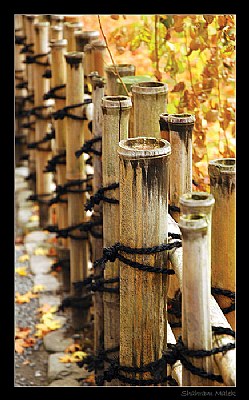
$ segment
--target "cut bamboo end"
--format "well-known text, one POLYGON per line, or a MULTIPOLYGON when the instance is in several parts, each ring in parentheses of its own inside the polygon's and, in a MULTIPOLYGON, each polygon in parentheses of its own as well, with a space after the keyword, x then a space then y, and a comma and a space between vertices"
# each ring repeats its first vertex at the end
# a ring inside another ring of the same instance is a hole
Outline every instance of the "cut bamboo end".
POLYGON ((85 45, 93 41, 93 40, 97 40, 99 37, 99 31, 95 30, 91 31, 77 31, 74 33, 76 44, 76 50, 79 51, 84 51, 84 49, 85 45))
POLYGON ((137 137, 135 138, 128 138, 130 139, 120 141, 118 153, 125 159, 137 159, 163 156, 171 154, 171 148, 170 143, 163 139, 159 139, 152 137, 137 137))
POLYGON ((208 215, 211 213, 215 200, 213 195, 207 192, 192 192, 190 193, 186 193, 180 196, 180 201, 179 199, 182 214, 197 214, 202 213, 208 215))
MULTIPOLYGON (((235 293, 236 252, 236 166, 236 162, 235 158, 225 158, 210 161, 208 167, 210 179, 210 191, 213 195, 215 199, 215 203, 212 218, 212 251, 211 255, 212 275, 212 287, 223 290, 227 290, 235 293)), ((221 308, 230 307, 232 300, 226 296, 221 294, 214 294, 217 301, 221 308)), ((226 317, 234 330, 235 328, 235 311, 231 311, 226 314, 226 317)))
POLYGON ((51 35, 50 39, 50 43, 53 43, 55 41, 64 39, 63 38, 63 27, 59 25, 54 25, 56 26, 51 26, 50 29, 51 35))
POLYGON ((111 64, 113 65, 108 65, 104 68, 107 81, 106 90, 106 94, 109 95, 118 95, 119 93, 119 83, 118 85, 117 79, 119 76, 122 77, 126 76, 135 75, 136 68, 135 65, 131 64, 111 64))
POLYGON ((150 82, 144 81, 146 82, 140 82, 132 85, 131 90, 132 88, 132 93, 145 94, 163 94, 168 93, 168 88, 167 84, 159 82, 150 82))
POLYGON ((168 141, 170 141, 169 129, 168 122, 168 118, 169 114, 167 113, 162 113, 161 115, 160 113, 159 120, 160 130, 161 134, 161 138, 166 139, 168 141))

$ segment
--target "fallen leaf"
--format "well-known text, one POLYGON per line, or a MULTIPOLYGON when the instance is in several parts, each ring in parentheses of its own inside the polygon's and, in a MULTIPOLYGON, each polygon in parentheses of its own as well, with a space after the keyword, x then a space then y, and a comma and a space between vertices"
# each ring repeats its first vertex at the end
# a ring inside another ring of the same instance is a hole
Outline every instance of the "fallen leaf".
POLYGON ((48 254, 48 250, 46 248, 38 247, 34 250, 34 254, 37 255, 46 255, 48 254))
POLYGON ((38 285, 34 285, 32 289, 33 294, 34 293, 37 293, 43 291, 45 287, 43 286, 45 285, 40 285, 42 284, 38 285))
POLYGON ((66 353, 74 353, 74 352, 82 350, 82 346, 79 344, 74 343, 74 344, 69 345, 64 351, 66 353))
POLYGON ((71 363, 72 361, 71 360, 71 356, 70 355, 67 355, 59 357, 59 361, 65 363, 71 363))
POLYGON ((18 327, 15 332, 15 339, 22 339, 28 336, 31 330, 29 327, 18 327))
POLYGON ((33 215, 29 217, 29 222, 35 222, 39 220, 39 216, 37 215, 33 215))
POLYGON ((27 254, 23 254, 25 255, 21 255, 18 259, 17 261, 23 263, 21 262, 25 262, 29 260, 29 255, 27 254))
POLYGON ((88 354, 82 351, 77 351, 73 353, 72 356, 72 362, 75 362, 82 361, 87 355, 88 354))
POLYGON ((36 310, 38 311, 36 312, 39 312, 43 314, 48 313, 46 312, 54 313, 58 310, 58 306, 52 306, 49 304, 46 303, 44 304, 36 310))
POLYGON ((36 298, 38 296, 30 291, 22 295, 18 292, 16 294, 15 302, 19 304, 28 303, 29 303, 32 298, 36 298))
POLYGON ((15 342, 15 350, 18 354, 22 354, 24 351, 24 347, 23 349, 22 343, 23 339, 16 339, 15 342))
POLYGON ((84 382, 89 383, 95 384, 95 375, 93 374, 89 375, 88 377, 84 378, 84 382))
POLYGON ((15 272, 21 276, 26 276, 28 275, 27 268, 28 267, 19 267, 15 269, 15 272))
POLYGON ((51 256, 55 256, 57 253, 55 248, 54 247, 50 247, 52 248, 49 248, 48 253, 47 255, 51 256))
POLYGON ((31 361, 27 359, 23 361, 22 365, 28 365, 32 362, 31 361))

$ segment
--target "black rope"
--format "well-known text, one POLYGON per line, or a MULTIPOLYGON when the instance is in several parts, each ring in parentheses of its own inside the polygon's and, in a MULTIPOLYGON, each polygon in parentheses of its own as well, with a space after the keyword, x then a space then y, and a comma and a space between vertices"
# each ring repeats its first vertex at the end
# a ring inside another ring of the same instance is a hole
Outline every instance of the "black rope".
POLYGON ((21 35, 23 36, 21 36, 17 35, 19 36, 15 36, 15 44, 20 45, 24 45, 26 40, 26 36, 21 35))
POLYGON ((67 298, 63 299, 59 307, 58 306, 58 311, 64 311, 66 307, 67 308, 85 309, 89 309, 92 305, 92 296, 91 294, 87 294, 83 296, 68 296, 67 298))
POLYGON ((76 120, 84 120, 88 119, 84 116, 79 116, 72 114, 68 113, 68 110, 83 106, 83 105, 88 104, 92 102, 92 99, 85 99, 83 103, 80 103, 69 106, 67 106, 62 109, 55 111, 57 112, 52 113, 52 116, 55 120, 60 119, 64 119, 64 117, 67 117, 76 120))
POLYGON ((72 231, 78 229, 85 232, 89 233, 96 238, 96 234, 98 238, 102 237, 103 236, 94 231, 93 230, 92 228, 99 225, 103 225, 101 220, 96 220, 98 221, 91 221, 83 222, 61 229, 56 229, 57 237, 68 238, 79 240, 87 239, 87 236, 76 236, 70 233, 72 231))
POLYGON ((14 87, 17 89, 21 89, 29 87, 28 86, 28 81, 24 81, 19 83, 14 87))
POLYGON ((180 208, 178 206, 172 205, 168 205, 168 212, 180 212, 180 208))
POLYGON ((78 159, 82 153, 84 153, 88 154, 92 153, 96 155, 102 155, 102 152, 94 149, 92 146, 93 144, 97 142, 102 141, 102 136, 97 136, 85 142, 83 146, 78 150, 75 153, 75 155, 78 159))
POLYGON ((66 99, 66 96, 64 95, 60 95, 56 94, 56 91, 66 87, 66 84, 63 84, 56 86, 50 89, 48 92, 44 94, 43 98, 44 100, 51 99, 66 99))
MULTIPOLYGON (((163 244, 156 246, 145 248, 133 248, 126 246, 122 245, 119 243, 114 244, 113 246, 107 247, 103 249, 103 257, 95 261, 93 265, 95 267, 99 265, 104 264, 108 261, 114 262, 117 258, 124 263, 132 267, 146 272, 150 272, 166 274, 171 274, 169 275, 175 274, 175 271, 171 269, 156 267, 139 263, 126 258, 119 253, 121 251, 130 254, 153 254, 159 252, 165 251, 166 250, 170 250, 176 247, 181 247, 182 245, 181 241, 172 242, 167 244, 163 244)), ((171 236, 171 234, 168 235, 171 236)))
POLYGON ((46 56, 47 56, 51 53, 49 52, 45 53, 31 55, 27 55, 25 60, 24 63, 29 64, 33 64, 33 63, 44 66, 49 66, 50 64, 50 62, 48 60, 44 62, 39 61, 39 58, 46 56))
POLYGON ((55 172, 56 170, 56 165, 58 164, 65 165, 66 163, 66 150, 65 150, 61 153, 56 155, 49 160, 48 161, 47 165, 45 168, 44 172, 55 172))
POLYGON ((46 133, 43 139, 42 139, 38 141, 28 143, 27 146, 28 149, 32 149, 43 150, 42 148, 39 148, 39 144, 41 144, 49 141, 55 138, 55 129, 50 130, 52 131, 46 133))
POLYGON ((50 69, 46 69, 42 76, 44 78, 51 79, 52 77, 52 71, 50 69))
POLYGON ((119 202, 119 200, 111 198, 104 196, 104 192, 106 191, 115 189, 119 187, 119 183, 114 183, 105 187, 101 187, 96 193, 90 196, 90 199, 88 199, 85 205, 85 210, 87 211, 89 210, 90 212, 93 208, 95 203, 97 205, 99 204, 101 200, 106 202, 114 204, 118 204, 119 202))
POLYGON ((221 308, 223 314, 227 314, 235 310, 235 292, 228 290, 225 289, 212 287, 211 289, 211 293, 214 295, 222 295, 229 298, 231 300, 231 304, 227 307, 221 308))
POLYGON ((29 196, 26 200, 29 201, 35 201, 41 204, 49 204, 49 201, 51 200, 44 200, 43 197, 50 196, 51 196, 51 193, 44 193, 42 194, 34 194, 29 196))
POLYGON ((25 177, 25 181, 31 180, 34 181, 36 180, 36 172, 33 172, 29 174, 29 175, 25 177))
POLYGON ((86 188, 82 189, 77 189, 73 190, 69 188, 76 186, 80 186, 82 183, 86 183, 93 179, 93 175, 89 175, 88 177, 84 179, 80 179, 68 182, 63 185, 57 185, 55 192, 61 195, 69 193, 81 193, 92 190, 92 186, 91 185, 87 185, 86 188))
POLYGON ((32 43, 26 44, 28 43, 24 44, 23 48, 21 49, 20 54, 28 53, 32 53, 33 54, 34 52, 32 48, 34 45, 34 43, 32 43))
POLYGON ((51 118, 51 114, 47 115, 41 115, 43 114, 36 112, 43 109, 47 109, 48 107, 52 107, 50 106, 37 106, 35 107, 34 107, 28 111, 28 116, 31 115, 33 115, 39 119, 46 120, 52 119, 51 118))
POLYGON ((62 258, 64 259, 59 259, 57 262, 53 263, 51 267, 51 271, 57 271, 58 266, 59 267, 64 268, 69 268, 70 266, 70 258, 62 258))
POLYGON ((33 126, 35 125, 35 121, 31 121, 33 122, 29 122, 21 124, 21 127, 24 128, 32 130, 36 130, 35 129, 33 126))

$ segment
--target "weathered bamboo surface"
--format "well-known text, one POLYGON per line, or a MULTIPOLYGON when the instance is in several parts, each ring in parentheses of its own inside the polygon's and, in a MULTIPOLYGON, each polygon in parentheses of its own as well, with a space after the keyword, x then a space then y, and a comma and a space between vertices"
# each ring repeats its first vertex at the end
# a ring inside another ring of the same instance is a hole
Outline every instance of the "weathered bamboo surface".
MULTIPOLYGON (((105 187, 114 183, 119 183, 119 159, 117 151, 120 140, 128 138, 128 126, 129 114, 131 106, 131 99, 127 96, 104 96, 102 99, 103 121, 102 144, 102 164, 103 186, 105 187)), ((103 298, 104 304, 104 342, 105 350, 111 349, 119 346, 119 305, 119 295, 115 293, 104 292, 103 298)), ((103 247, 109 247, 119 241, 120 233, 119 205, 105 202, 103 204, 103 247)), ((104 278, 109 279, 119 277, 119 261, 116 260, 112 263, 107 261, 104 273, 104 278)), ((114 190, 106 191, 106 196, 119 200, 119 188, 114 190)), ((117 386, 118 382, 114 379, 111 383, 112 386, 117 386)), ((111 287, 117 287, 117 283, 113 283, 111 287)), ((117 353, 112 354, 117 356, 117 353)))
MULTIPOLYGON (((212 222, 212 249, 211 253, 212 257, 212 287, 227 290, 235 293, 236 255, 236 168, 236 160, 233 158, 225 158, 210 161, 208 166, 210 179, 210 191, 213 195, 215 199, 215 203, 213 211, 212 222)), ((217 294, 213 294, 222 309, 231 305, 231 300, 225 296, 217 294)), ((226 314, 226 318, 234 330, 235 328, 235 310, 226 314)))
MULTIPOLYGON (((145 248, 167 243, 168 237, 167 215, 168 211, 168 184, 170 144, 162 139, 140 137, 124 140, 119 143, 120 171, 120 244, 134 248, 145 248)), ((132 367, 140 367, 161 358, 162 352, 167 347, 167 315, 166 306, 167 284, 168 278, 163 274, 138 270, 120 262, 120 365, 132 367)), ((159 253, 129 255, 128 258, 137 262, 155 267, 167 267, 167 251, 159 253)), ((139 379, 152 379, 151 373, 129 373, 128 377, 139 379)))
POLYGON ((160 138, 160 131, 159 118, 160 114, 166 112, 168 91, 168 87, 166 83, 156 82, 140 82, 135 84, 131 86, 132 94, 132 98, 134 110, 134 119, 133 126, 134 130, 133 137, 142 136, 152 136, 160 138))
MULTIPOLYGON (((224 353, 219 353, 214 356, 215 365, 216 364, 226 386, 236 386, 236 350, 232 349, 224 353)), ((230 325, 227 320, 213 296, 211 294, 210 299, 210 310, 211 326, 219 326, 232 329, 230 325)), ((169 251, 169 258, 173 269, 174 269, 179 281, 179 286, 182 292, 182 276, 183 254, 182 248, 175 248, 169 251)), ((228 335, 220 335, 213 333, 212 336, 212 345, 213 347, 226 345, 228 343, 234 343, 235 339, 228 335)), ((179 234, 181 233, 179 228, 177 224, 172 217, 168 214, 168 231, 179 234)))
POLYGON ((135 70, 136 71, 135 65, 131 64, 116 64, 114 65, 113 64, 105 66, 105 75, 107 80, 106 89, 106 95, 111 96, 119 95, 119 85, 117 81, 119 77, 136 75, 135 74, 135 70))
POLYGON ((67 51, 70 52, 76 51, 76 45, 75 32, 82 29, 83 25, 82 22, 69 22, 65 25, 64 36, 64 37, 67 41, 67 51))

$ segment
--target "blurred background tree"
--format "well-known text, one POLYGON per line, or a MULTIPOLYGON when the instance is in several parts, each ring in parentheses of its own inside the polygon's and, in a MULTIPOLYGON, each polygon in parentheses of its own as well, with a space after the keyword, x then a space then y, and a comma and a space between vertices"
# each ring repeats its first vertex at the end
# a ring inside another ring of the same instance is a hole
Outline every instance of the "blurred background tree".
MULTIPOLYGON (((193 132, 193 178, 198 184, 197 190, 209 190, 208 161, 217 158, 235 157, 235 120, 236 98, 235 94, 236 86, 235 78, 236 70, 236 54, 235 50, 236 32, 236 15, 169 15, 100 15, 100 21, 115 63, 131 63, 135 65, 137 75, 151 75, 157 80, 167 83, 169 88, 167 113, 181 113, 190 112, 195 114, 196 120, 193 132)), ((82 15, 83 30, 100 30, 98 15, 82 15)), ((111 61, 108 53, 106 63, 110 65, 111 61)))

